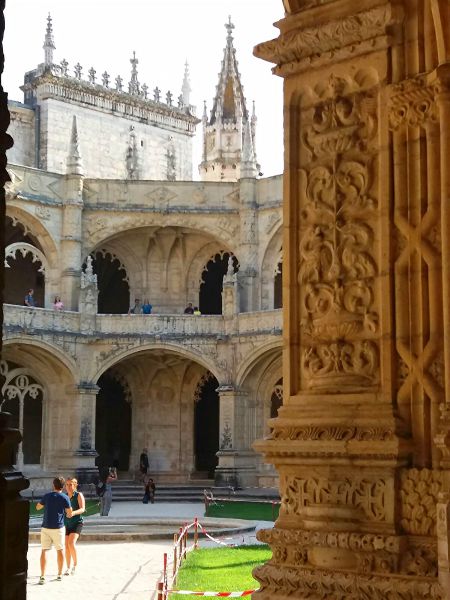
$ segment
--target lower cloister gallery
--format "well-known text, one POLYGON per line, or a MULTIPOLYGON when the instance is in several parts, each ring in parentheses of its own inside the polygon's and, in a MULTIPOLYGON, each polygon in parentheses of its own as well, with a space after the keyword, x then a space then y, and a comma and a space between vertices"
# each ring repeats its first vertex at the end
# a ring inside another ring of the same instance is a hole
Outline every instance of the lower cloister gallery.
POLYGON ((14 461, 29 477, 44 479, 69 468, 88 481, 100 465, 116 459, 122 471, 134 471, 142 445, 148 445, 152 471, 163 481, 186 481, 200 474, 234 485, 280 485, 281 512, 273 528, 258 534, 274 550, 272 560, 254 571, 261 587, 253 596, 261 600, 296 598, 312 600, 450 600, 450 4, 442 0, 283 0, 284 16, 276 25, 279 37, 255 46, 254 55, 272 63, 274 74, 284 79, 284 177, 262 178, 255 147, 256 112, 247 108, 236 58, 231 20, 227 23, 224 55, 212 110, 198 119, 190 102, 188 67, 178 102, 156 90, 152 99, 139 81, 135 56, 128 88, 95 82, 95 72, 84 82, 78 65, 72 76, 65 61, 57 63, 51 17, 46 25, 44 62, 24 76, 24 103, 10 103, 11 133, 17 142, 9 155, 5 252, 6 281, 2 367, 4 403, 24 435, 14 461), (204 143, 199 182, 189 180, 191 139, 201 122, 204 143), (99 130, 105 149, 96 153, 99 130), (141 303, 152 306, 151 314, 142 313, 141 303), (198 310, 184 314, 189 302, 198 310))

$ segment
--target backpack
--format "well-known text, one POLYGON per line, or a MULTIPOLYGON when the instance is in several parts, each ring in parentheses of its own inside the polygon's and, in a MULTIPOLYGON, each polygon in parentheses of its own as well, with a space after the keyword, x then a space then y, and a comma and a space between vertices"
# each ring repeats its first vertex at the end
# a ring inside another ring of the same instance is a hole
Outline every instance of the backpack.
POLYGON ((100 480, 97 484, 96 487, 96 493, 98 497, 102 497, 105 493, 106 489, 106 487, 103 481, 100 480))

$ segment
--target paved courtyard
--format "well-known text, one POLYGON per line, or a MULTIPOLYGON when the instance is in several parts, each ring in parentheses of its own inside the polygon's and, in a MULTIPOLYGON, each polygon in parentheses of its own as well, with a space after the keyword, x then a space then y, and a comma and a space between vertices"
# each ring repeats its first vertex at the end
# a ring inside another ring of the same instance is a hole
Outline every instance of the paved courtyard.
MULTIPOLYGON (((76 575, 63 577, 63 582, 57 582, 56 552, 52 549, 48 554, 46 582, 43 586, 38 585, 40 570, 39 566, 40 544, 33 542, 29 543, 28 596, 29 600, 55 600, 67 595, 79 597, 86 595, 93 600, 156 600, 156 583, 160 579, 164 552, 168 552, 170 558, 172 550, 172 540, 157 540, 145 542, 81 542, 78 545, 79 561, 76 575)), ((145 516, 167 518, 175 517, 184 518, 189 521, 197 515, 201 520, 204 510, 203 504, 187 503, 157 503, 150 505, 132 502, 116 502, 112 507, 110 514, 112 518, 145 516)), ((255 533, 251 531, 225 540, 230 543, 256 543, 255 533)), ((212 542, 202 539, 201 546, 216 545, 212 542)), ((257 527, 273 525, 271 523, 259 522, 257 527)), ((105 516, 105 524, 110 519, 105 516)))

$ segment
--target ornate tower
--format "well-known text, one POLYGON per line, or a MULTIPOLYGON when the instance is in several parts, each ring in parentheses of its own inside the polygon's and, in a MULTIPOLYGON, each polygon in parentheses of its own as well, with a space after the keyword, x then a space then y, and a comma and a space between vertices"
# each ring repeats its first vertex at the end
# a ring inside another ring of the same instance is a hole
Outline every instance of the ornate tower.
POLYGON ((448 0, 359 0, 283 0, 287 16, 278 23, 280 37, 256 47, 255 55, 275 63, 274 73, 284 78, 285 135, 284 212, 284 404, 273 421, 271 437, 255 445, 279 471, 282 504, 275 528, 259 535, 273 547, 273 559, 256 572, 262 588, 256 595, 259 600, 279 598, 405 600, 450 598, 449 529, 450 453, 450 7, 448 0))
POLYGON ((226 45, 213 106, 209 120, 207 116, 206 102, 203 117, 203 158, 199 168, 202 181, 237 181, 241 176, 250 177, 255 177, 259 171, 254 146, 254 142, 256 118, 253 109, 253 115, 249 116, 243 91, 233 40, 232 31, 234 27, 229 16, 229 22, 225 25, 227 32, 226 45), (245 174, 241 175, 241 163, 245 161, 245 174), (250 135, 246 135, 247 128, 250 135))

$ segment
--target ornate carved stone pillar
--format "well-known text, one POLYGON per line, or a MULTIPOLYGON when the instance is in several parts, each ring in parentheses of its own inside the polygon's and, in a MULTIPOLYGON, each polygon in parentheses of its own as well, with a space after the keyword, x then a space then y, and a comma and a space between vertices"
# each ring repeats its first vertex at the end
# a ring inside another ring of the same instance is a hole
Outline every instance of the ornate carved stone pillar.
MULTIPOLYGON (((275 73, 285 78, 284 276, 284 404, 273 423, 271 438, 255 445, 280 472, 281 512, 274 529, 259 535, 273 547, 274 559, 256 572, 262 586, 257 598, 427 599, 450 597, 438 581, 437 502, 449 489, 447 465, 440 461, 450 436, 444 390, 450 367, 443 365, 443 332, 450 327, 447 319, 450 296, 443 293, 442 237, 449 235, 448 221, 440 221, 448 207, 448 152, 448 127, 437 107, 449 83, 441 74, 450 38, 448 1, 384 2, 337 0, 285 0, 286 18, 279 22, 280 38, 256 47, 256 55, 276 63, 275 73)), ((441 569, 449 568, 444 556, 441 569)))

